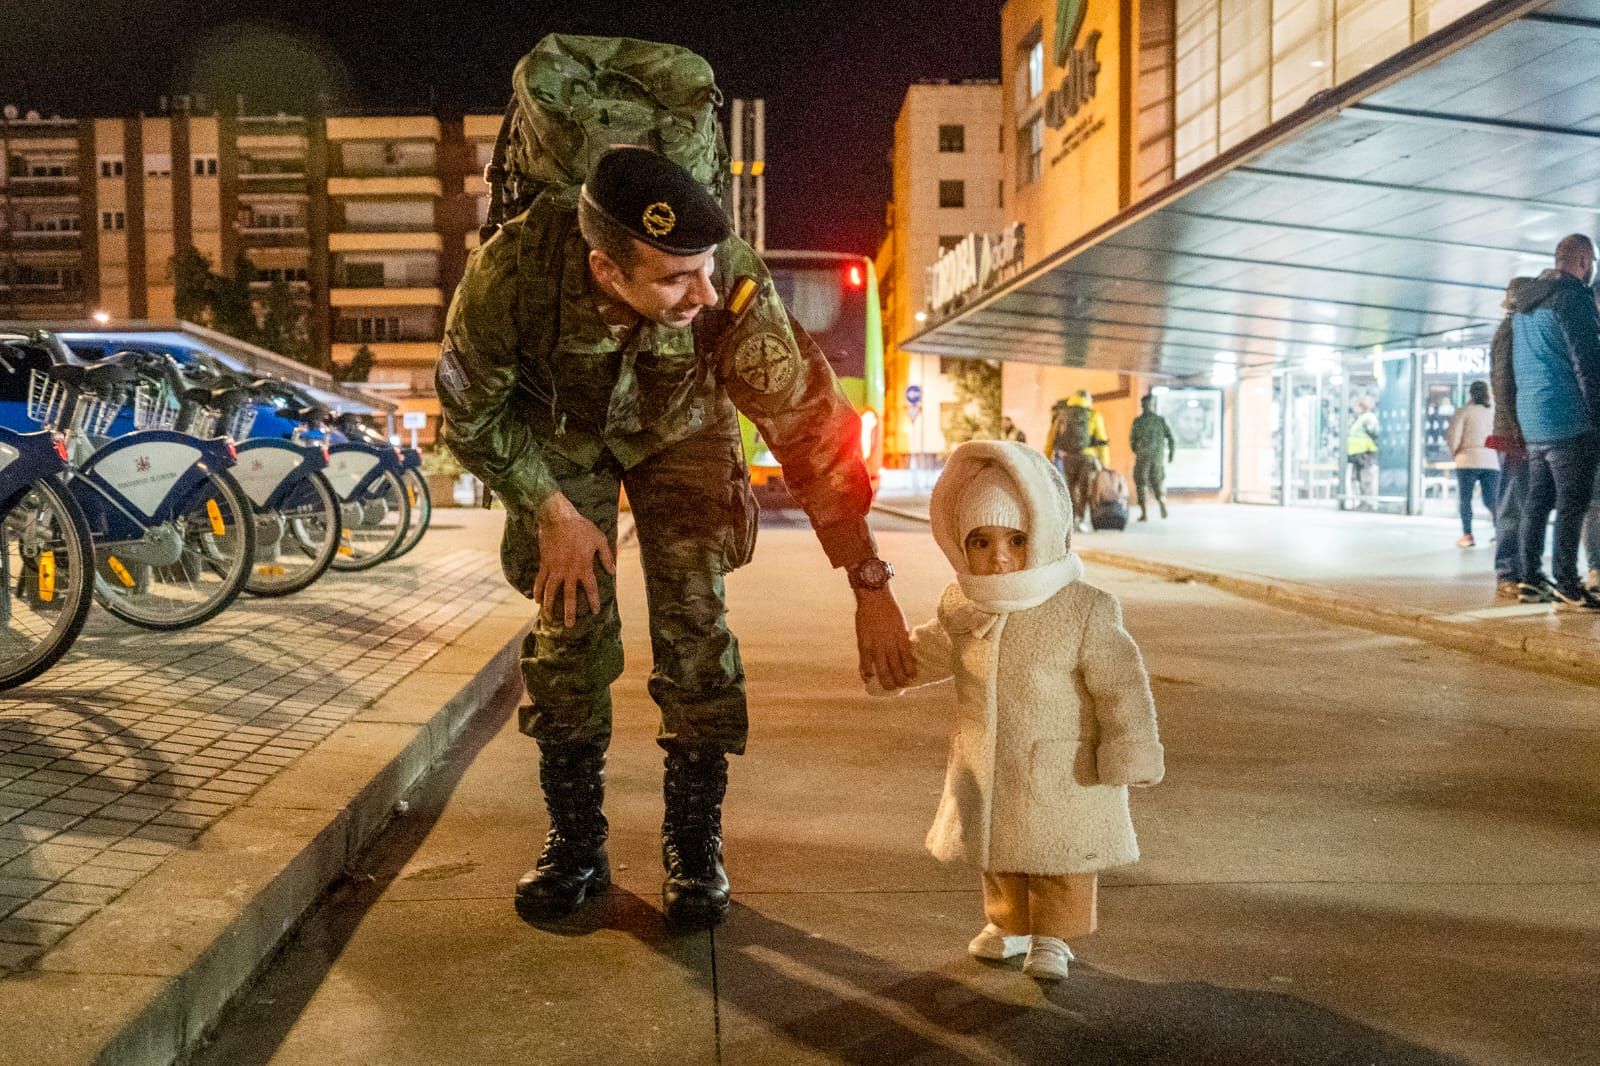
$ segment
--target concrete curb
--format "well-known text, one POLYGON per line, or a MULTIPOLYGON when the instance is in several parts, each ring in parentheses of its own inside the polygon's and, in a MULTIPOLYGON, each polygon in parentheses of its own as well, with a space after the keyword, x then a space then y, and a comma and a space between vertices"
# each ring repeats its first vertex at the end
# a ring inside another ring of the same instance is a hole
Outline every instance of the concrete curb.
MULTIPOLYGON (((1600 674, 1600 642, 1556 632, 1517 633, 1468 621, 1460 621, 1391 602, 1261 576, 1159 561, 1095 548, 1076 550, 1084 561, 1173 580, 1207 584, 1227 592, 1338 623, 1416 639, 1533 668, 1549 670, 1592 681, 1600 674)), ((928 515, 910 510, 875 504, 874 509, 900 518, 928 522, 928 515)))
POLYGON ((400 802, 430 774, 464 726, 480 712, 519 697, 518 652, 529 614, 519 603, 497 608, 207 830, 193 846, 173 855, 38 961, 34 969, 6 979, 6 1028, 28 1036, 28 1047, 0 1050, 0 1062, 163 1066, 180 1060, 259 970, 310 907, 384 827, 400 802))

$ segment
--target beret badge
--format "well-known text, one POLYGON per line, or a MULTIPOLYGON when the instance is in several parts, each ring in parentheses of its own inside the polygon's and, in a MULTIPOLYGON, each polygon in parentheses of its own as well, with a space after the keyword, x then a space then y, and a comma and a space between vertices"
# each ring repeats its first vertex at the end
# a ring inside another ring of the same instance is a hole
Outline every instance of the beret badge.
POLYGON ((647 207, 642 216, 642 224, 646 232, 657 238, 665 237, 673 231, 677 222, 676 214, 670 204, 663 202, 656 202, 647 207))

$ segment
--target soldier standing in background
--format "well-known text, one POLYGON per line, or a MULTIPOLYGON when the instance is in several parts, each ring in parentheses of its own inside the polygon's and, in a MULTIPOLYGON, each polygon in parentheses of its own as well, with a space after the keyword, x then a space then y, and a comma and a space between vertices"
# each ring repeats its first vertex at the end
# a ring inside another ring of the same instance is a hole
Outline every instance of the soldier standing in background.
POLYGON ((1131 448, 1135 456, 1134 477, 1138 503, 1141 513, 1138 521, 1148 521, 1147 491, 1155 497, 1162 519, 1169 517, 1164 492, 1165 465, 1175 456, 1176 441, 1166 420, 1154 410, 1154 395, 1147 395, 1141 399, 1142 414, 1133 421, 1131 432, 1131 448))
POLYGON ((519 909, 539 919, 564 917, 610 882, 602 770, 611 732, 610 684, 622 674, 623 652, 613 573, 620 487, 625 488, 635 519, 648 596, 654 665, 647 688, 661 710, 664 749, 663 910, 669 922, 684 928, 716 924, 729 906, 729 885, 722 860, 721 807, 727 784, 727 755, 743 753, 747 732, 744 672, 725 618, 724 575, 751 559, 758 517, 742 455, 736 408, 751 418, 784 469, 786 484, 804 508, 832 565, 845 569, 854 591, 861 674, 903 686, 913 672, 904 620, 865 520, 871 501, 870 479, 858 450, 859 422, 818 347, 787 314, 758 255, 730 232, 722 207, 684 168, 649 149, 621 147, 603 154, 576 196, 543 195, 475 252, 449 311, 438 379, 446 438, 455 454, 503 500, 508 513, 501 558, 509 581, 543 608, 523 647, 522 670, 531 701, 519 724, 541 747, 540 780, 552 825, 542 856, 517 887, 519 909))

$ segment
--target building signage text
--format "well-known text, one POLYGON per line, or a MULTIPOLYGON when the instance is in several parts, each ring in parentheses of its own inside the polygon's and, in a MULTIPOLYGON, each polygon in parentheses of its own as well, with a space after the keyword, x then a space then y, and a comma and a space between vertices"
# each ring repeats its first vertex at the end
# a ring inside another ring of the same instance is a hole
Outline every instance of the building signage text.
POLYGON ((1098 75, 1102 68, 1097 56, 1098 45, 1103 35, 1098 29, 1089 34, 1082 47, 1073 49, 1067 57, 1066 72, 1059 86, 1048 94, 1044 107, 1045 124, 1053 129, 1060 129, 1094 98, 1097 89, 1098 75))
POLYGON ((958 301, 972 294, 984 292, 1010 277, 1021 264, 1023 257, 1023 223, 1013 221, 999 234, 970 234, 943 253, 933 266, 929 267, 928 306, 935 313, 942 313, 958 301))

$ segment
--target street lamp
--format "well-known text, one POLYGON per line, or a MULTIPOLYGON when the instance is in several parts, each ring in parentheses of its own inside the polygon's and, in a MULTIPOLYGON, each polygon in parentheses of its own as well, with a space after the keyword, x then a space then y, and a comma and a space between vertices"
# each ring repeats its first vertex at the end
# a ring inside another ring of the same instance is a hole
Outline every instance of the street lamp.
POLYGON ((914 320, 918 323, 925 323, 928 317, 926 312, 918 310, 914 315, 914 320))
POLYGON ((110 313, 104 310, 96 310, 92 315, 93 320, 99 325, 103 326, 107 325, 111 321, 111 317, 110 313))

